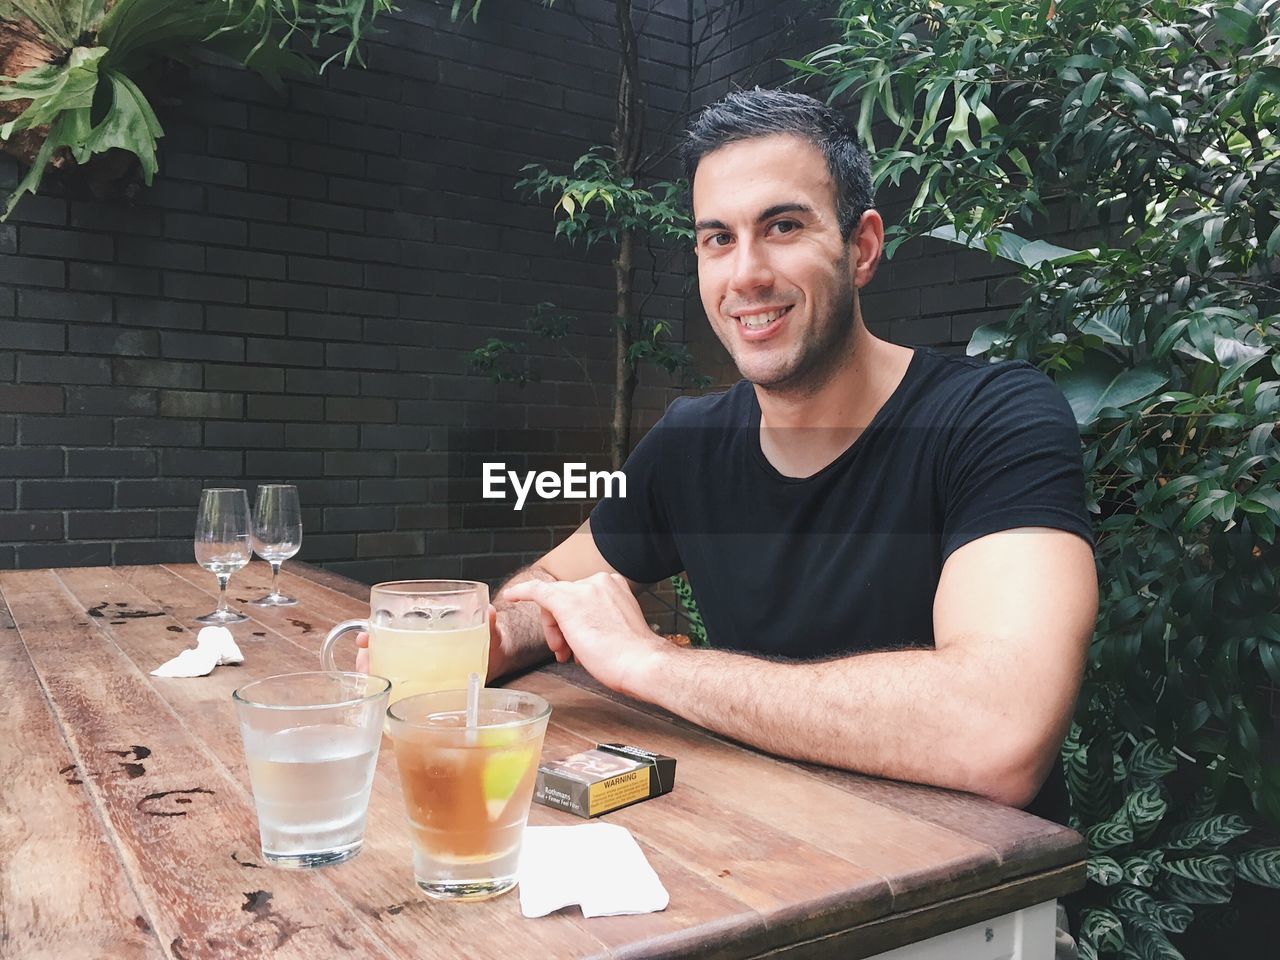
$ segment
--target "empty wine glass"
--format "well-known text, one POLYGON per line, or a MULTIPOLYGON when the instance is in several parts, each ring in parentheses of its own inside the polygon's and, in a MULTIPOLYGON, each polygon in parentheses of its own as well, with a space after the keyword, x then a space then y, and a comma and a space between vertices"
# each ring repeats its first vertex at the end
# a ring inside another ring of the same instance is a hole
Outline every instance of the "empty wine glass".
POLYGON ((252 524, 252 546, 259 557, 269 562, 273 573, 272 586, 269 594, 251 602, 260 606, 285 606, 297 604, 298 600, 279 593, 278 581, 281 564, 296 554, 301 547, 302 527, 297 489, 293 485, 267 484, 258 486, 252 524))
POLYGON ((228 608, 226 600, 226 588, 230 575, 247 564, 251 556, 250 539, 250 519, 246 491, 238 488, 210 488, 202 490, 198 513, 194 544, 195 556, 199 565, 217 576, 220 590, 218 607, 211 613, 194 619, 201 623, 223 625, 247 620, 248 616, 228 608))

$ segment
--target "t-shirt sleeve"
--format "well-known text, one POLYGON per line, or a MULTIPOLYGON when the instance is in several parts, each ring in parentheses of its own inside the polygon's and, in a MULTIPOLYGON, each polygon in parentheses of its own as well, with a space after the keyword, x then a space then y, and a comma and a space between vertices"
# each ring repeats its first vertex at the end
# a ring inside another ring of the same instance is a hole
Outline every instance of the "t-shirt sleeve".
POLYGON ((1050 527, 1075 533, 1093 545, 1093 531, 1086 505, 1080 438, 1069 404, 1047 375, 1028 365, 1013 366, 985 383, 960 414, 959 424, 949 441, 944 469, 943 560, 962 545, 989 534, 1019 527, 1050 527))
POLYGON ((598 550, 614 570, 631 580, 643 583, 655 583, 684 570, 672 530, 668 502, 664 494, 663 465, 671 462, 665 449, 670 431, 667 427, 670 411, 638 443, 623 466, 626 483, 626 496, 605 498, 599 501, 590 514, 591 531, 598 550))

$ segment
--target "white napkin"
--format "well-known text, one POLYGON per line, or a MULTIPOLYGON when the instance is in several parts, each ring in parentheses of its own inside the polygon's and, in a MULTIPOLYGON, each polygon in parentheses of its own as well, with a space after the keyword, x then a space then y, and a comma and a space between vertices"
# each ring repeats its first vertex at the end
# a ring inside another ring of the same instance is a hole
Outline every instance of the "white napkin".
POLYGON ((166 677, 193 677, 209 675, 216 665, 242 663, 244 658, 228 629, 220 626, 209 626, 201 629, 197 638, 197 646, 184 651, 151 672, 153 676, 166 677))
POLYGON ((584 917, 612 916, 660 911, 668 907, 669 895, 638 844, 625 827, 598 822, 584 825, 527 827, 524 833, 518 872, 521 909, 526 918, 540 917, 567 906, 579 904, 584 917))

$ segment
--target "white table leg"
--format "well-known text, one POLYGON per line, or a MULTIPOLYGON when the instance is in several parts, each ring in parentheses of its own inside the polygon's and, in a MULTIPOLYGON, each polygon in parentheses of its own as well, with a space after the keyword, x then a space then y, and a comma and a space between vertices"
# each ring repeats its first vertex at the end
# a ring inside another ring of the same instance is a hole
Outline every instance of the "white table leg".
POLYGON ((876 955, 872 960, 1055 960, 1056 901, 1048 901, 919 942, 876 955))

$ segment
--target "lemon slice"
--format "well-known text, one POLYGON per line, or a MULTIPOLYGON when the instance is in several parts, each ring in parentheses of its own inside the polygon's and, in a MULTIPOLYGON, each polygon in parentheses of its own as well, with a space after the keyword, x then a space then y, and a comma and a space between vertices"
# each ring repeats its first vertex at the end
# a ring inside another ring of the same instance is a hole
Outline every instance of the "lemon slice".
POLYGON ((482 777, 482 788, 489 818, 493 820, 500 816, 514 793, 521 783, 535 758, 533 749, 519 749, 497 750, 486 757, 482 777))

